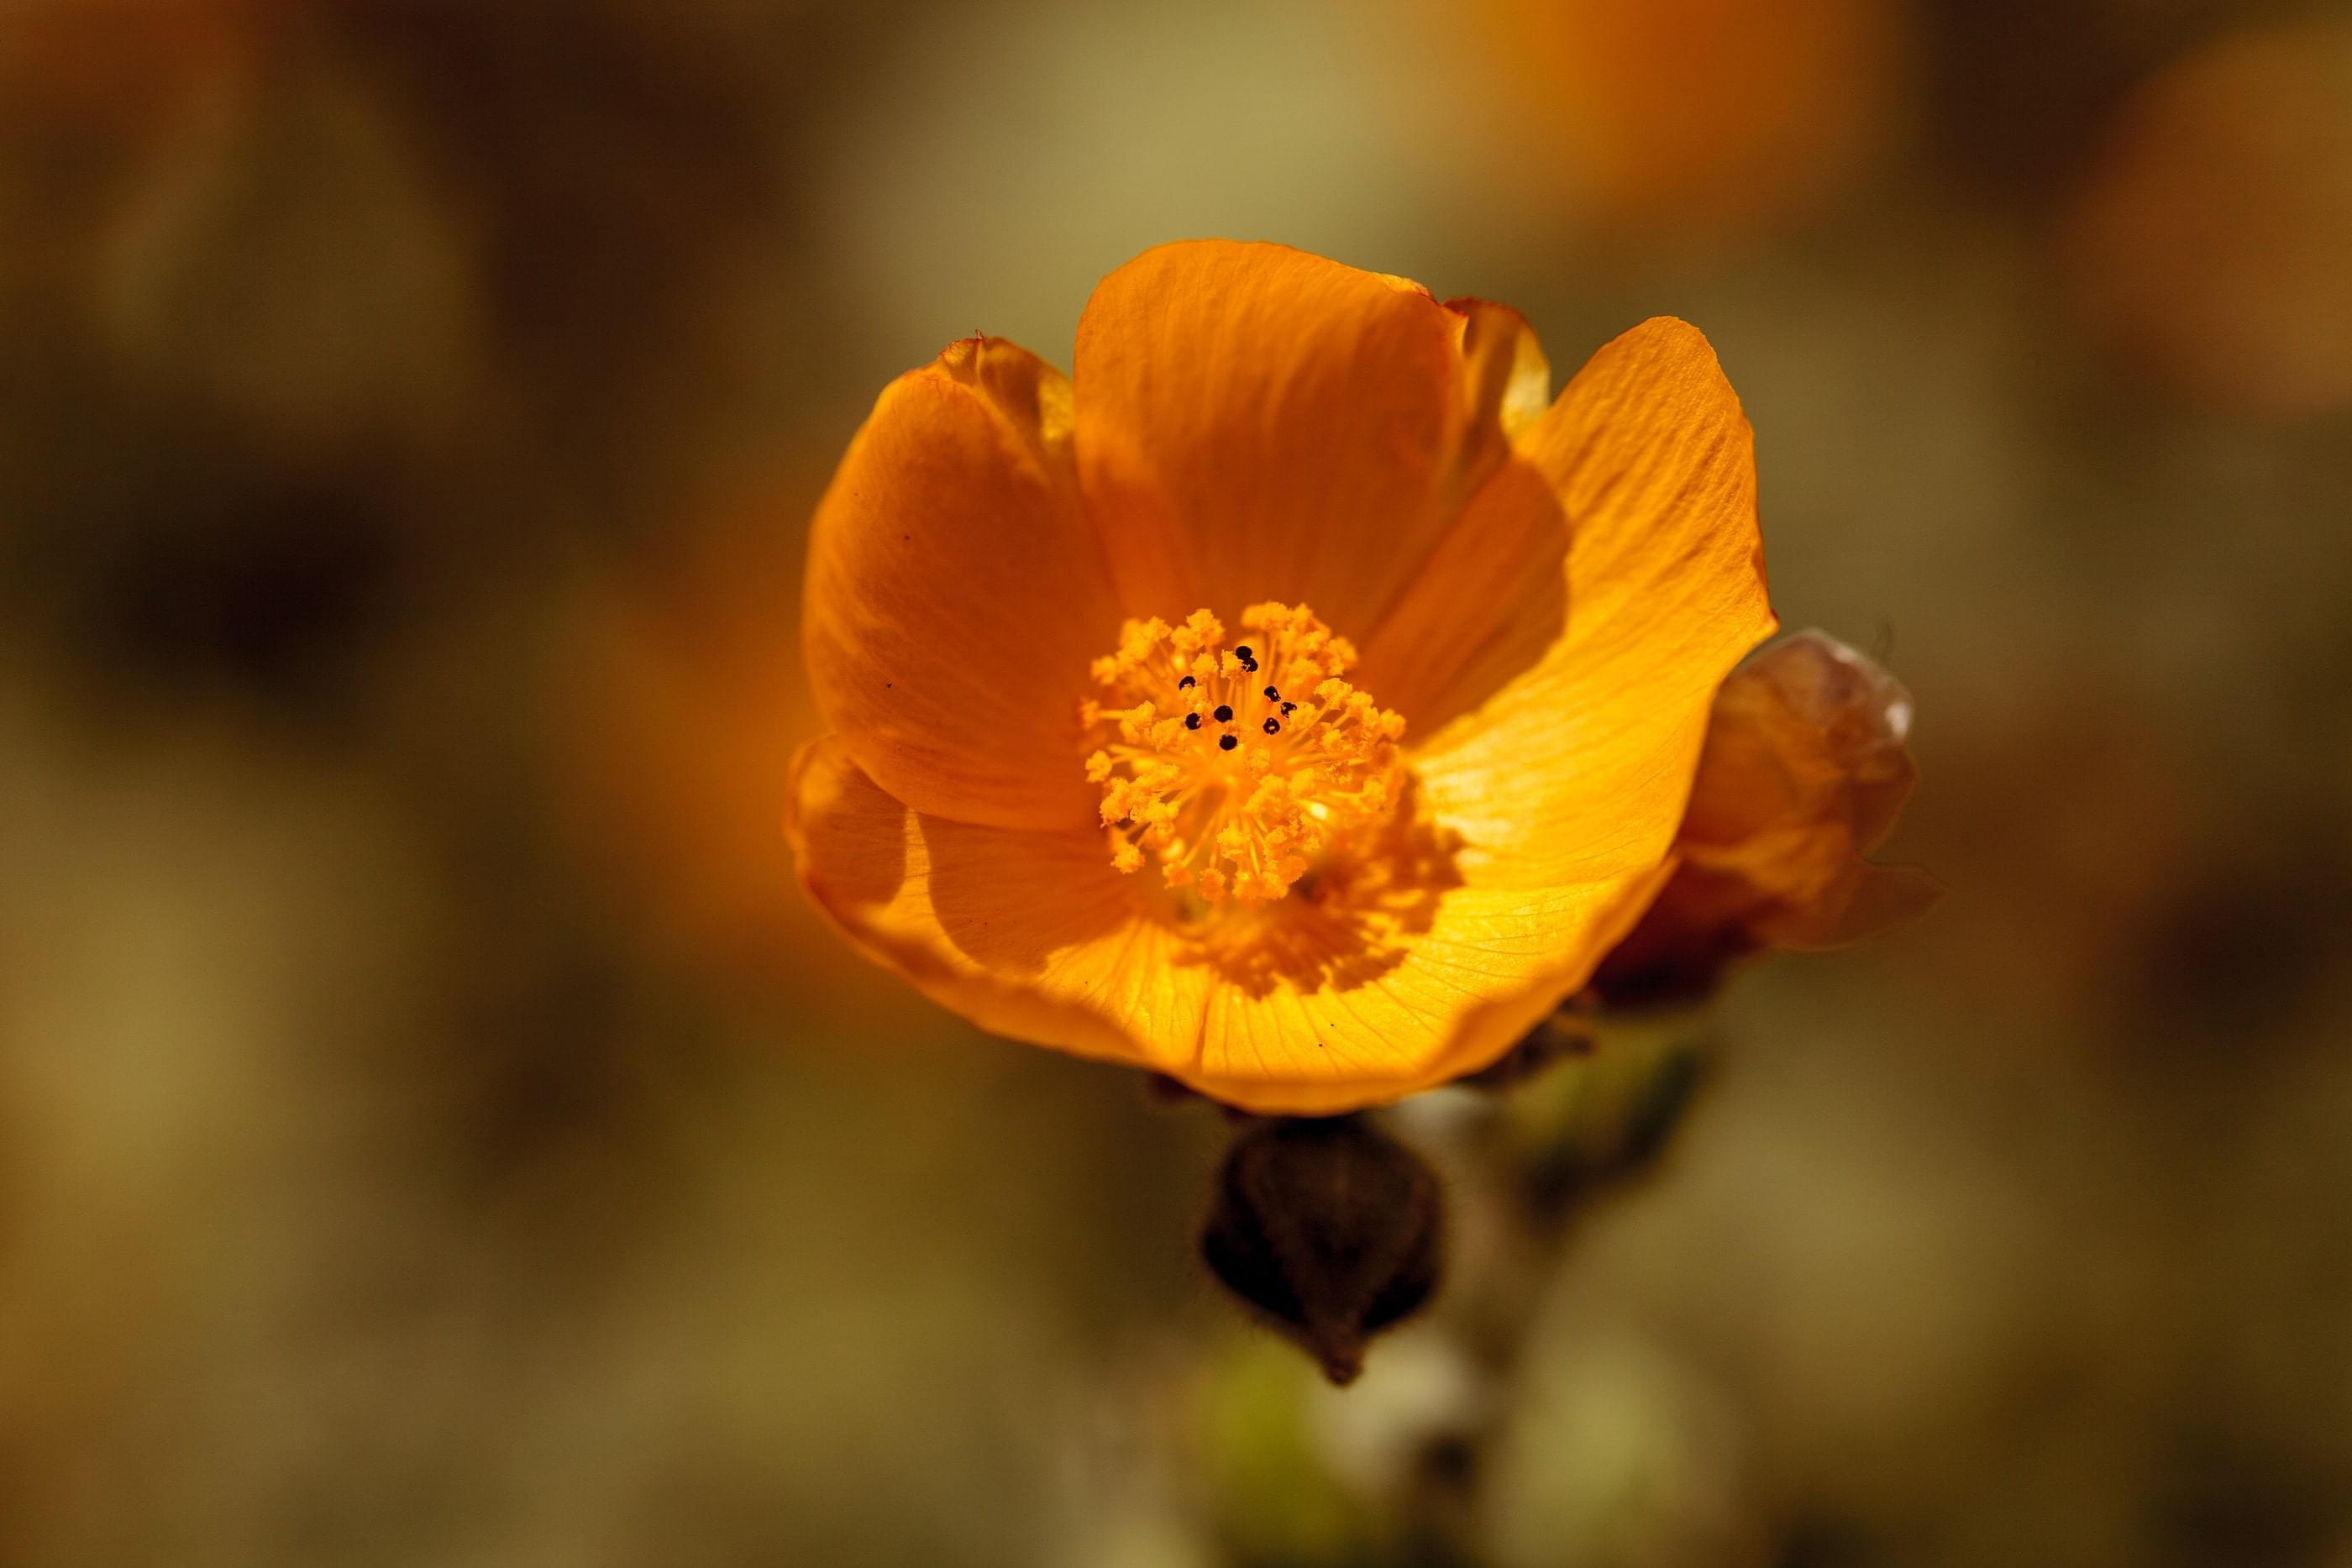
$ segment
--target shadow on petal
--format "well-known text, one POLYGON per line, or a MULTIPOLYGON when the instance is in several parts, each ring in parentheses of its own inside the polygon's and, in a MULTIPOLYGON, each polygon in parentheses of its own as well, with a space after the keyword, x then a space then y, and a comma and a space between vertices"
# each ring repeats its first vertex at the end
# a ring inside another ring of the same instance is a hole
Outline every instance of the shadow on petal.
POLYGON ((1464 884, 1457 862, 1463 841, 1421 813, 1417 789, 1408 783, 1396 817, 1370 842, 1341 848, 1299 883, 1287 897, 1207 926, 1180 961, 1199 963, 1253 998, 1263 998, 1283 985, 1303 991, 1349 991, 1371 984, 1395 970, 1409 956, 1412 939, 1431 932, 1444 895, 1464 884))
POLYGON ((1407 717, 1409 740, 1431 737, 1538 665, 1566 632, 1569 612, 1566 563, 1570 541, 1567 517, 1553 486, 1534 465, 1516 456, 1497 468, 1469 501, 1412 582, 1366 643, 1360 675, 1366 688, 1407 717))
POLYGON ((1097 834, 1033 832, 948 821, 919 812, 890 795, 851 760, 836 737, 827 737, 805 751, 795 778, 793 826, 805 879, 822 904, 838 920, 910 961, 920 951, 934 964, 950 951, 1001 981, 1034 981, 1059 954, 1101 941, 1137 918, 1139 903, 1108 862, 1097 834))
POLYGON ((1103 938, 1141 914, 1138 889, 1110 865, 1101 837, 1094 833, 1023 833, 908 813, 928 852, 929 905, 948 940, 974 962, 1002 975, 1029 977, 1043 973, 1054 953, 1103 938))

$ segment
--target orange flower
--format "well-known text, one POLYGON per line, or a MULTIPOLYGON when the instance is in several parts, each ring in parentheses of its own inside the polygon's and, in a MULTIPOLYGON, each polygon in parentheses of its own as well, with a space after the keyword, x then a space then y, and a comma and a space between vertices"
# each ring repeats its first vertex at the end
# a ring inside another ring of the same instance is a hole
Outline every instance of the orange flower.
POLYGON ((147 130, 205 86, 244 87, 250 82, 286 8, 270 0, 19 0, 0 11, 0 81, 16 110, 30 104, 73 125, 135 131, 147 130))
POLYGON ((1159 1071, 1219 1100, 1265 1112, 1332 1113, 1396 1097, 1486 1066, 1584 981, 1662 884, 1717 682, 1774 624, 1765 597, 1748 427, 1703 337, 1683 322, 1657 319, 1607 345, 1552 402, 1547 364, 1518 315, 1277 246, 1202 241, 1151 250, 1103 282, 1080 322, 1075 383, 1009 343, 969 339, 887 388, 815 514, 807 580, 805 653, 828 734, 796 758, 788 826, 807 890, 860 949, 992 1031, 1159 1071))
POLYGON ((1689 805, 1675 847, 1680 867, 1629 938, 1603 962, 1595 982, 1602 1000, 1622 1003, 1691 997, 1710 989, 1729 960, 1767 948, 1817 949, 1853 942, 1924 911, 1941 893, 1937 880, 1916 868, 1875 866, 1864 857, 1885 840, 1917 776, 1904 745, 1910 719, 1909 695, 1885 670, 1822 632, 1809 630, 1762 649, 1730 676, 1718 693, 1689 805))

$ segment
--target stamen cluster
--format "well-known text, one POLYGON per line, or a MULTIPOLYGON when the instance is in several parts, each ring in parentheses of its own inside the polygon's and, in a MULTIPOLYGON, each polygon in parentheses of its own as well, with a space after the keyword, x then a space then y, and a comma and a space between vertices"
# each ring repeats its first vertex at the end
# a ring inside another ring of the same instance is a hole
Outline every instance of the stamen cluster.
POLYGON ((1282 897, 1343 832, 1386 817, 1395 806, 1402 718, 1341 678, 1356 661, 1356 650, 1305 609, 1268 601, 1245 609, 1241 621, 1249 639, 1229 647, 1219 618, 1202 609, 1175 627, 1158 618, 1125 622, 1117 652, 1093 662, 1092 675, 1102 695, 1083 704, 1081 716, 1096 747, 1086 761, 1088 779, 1102 786, 1101 813, 1116 867, 1130 873, 1156 861, 1167 883, 1213 905, 1228 898, 1250 904, 1282 897))

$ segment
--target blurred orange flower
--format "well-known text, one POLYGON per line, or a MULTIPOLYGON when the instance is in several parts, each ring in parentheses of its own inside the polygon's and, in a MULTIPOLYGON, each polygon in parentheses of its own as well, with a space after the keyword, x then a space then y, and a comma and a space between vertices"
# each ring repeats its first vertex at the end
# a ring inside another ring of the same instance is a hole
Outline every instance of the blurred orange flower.
POLYGON ((1858 940, 1923 911, 1942 891, 1936 879, 1914 868, 1877 866, 1864 857, 1886 839, 1916 779, 1905 743, 1910 719, 1910 696, 1884 669, 1823 633, 1809 630, 1761 649, 1727 680, 1718 694, 1689 804, 1675 846, 1680 865, 1631 936, 1606 958, 1594 980, 1602 999, 1617 1003, 1685 998, 1708 990, 1731 959, 1769 948, 1819 949, 1858 940))
POLYGON ((857 947, 992 1031, 1160 1071, 1215 1098, 1265 1112, 1332 1112, 1395 1097, 1486 1065, 1584 980, 1662 883, 1717 683, 1769 630, 1748 426, 1704 338, 1683 322, 1653 319, 1604 348, 1552 402, 1544 357, 1517 314, 1274 246, 1201 242, 1156 248, 1105 279, 1080 321, 1075 384, 1022 349, 974 337, 887 388, 816 512, 807 576, 804 652, 829 734, 796 758, 789 823, 803 883, 857 947))
POLYGON ((15 0, 0 13, 0 86, 7 89, 12 108, 30 103, 93 124, 128 131, 150 128, 193 91, 247 77, 255 69, 285 6, 273 0, 15 0))
MULTIPOLYGON (((1889 130, 1906 55, 1897 8, 1888 0, 1481 0, 1469 36, 1486 56, 1484 72, 1498 83, 1513 171, 1549 183, 1577 212, 1615 227, 1653 235, 1701 235, 1752 229, 1823 198, 1864 164, 1889 130)), ((1443 9, 1447 27, 1458 27, 1459 12, 1443 9)))
POLYGON ((613 573, 581 604, 581 661, 572 706, 562 714, 558 805, 582 858, 656 963, 679 967, 762 1002, 789 996, 804 1014, 835 1024, 855 1017, 870 1023, 898 993, 884 977, 856 965, 845 968, 819 916, 793 890, 793 857, 778 828, 793 752, 822 727, 793 648, 799 612, 798 532, 775 522, 804 511, 821 486, 820 475, 789 465, 781 476, 740 483, 689 525, 677 559, 613 573))
POLYGON ((2081 309, 2123 354, 2192 397, 2260 414, 2293 418, 2352 406, 2352 26, 2334 22, 2284 26, 2228 37, 2189 56, 2140 88, 2114 119, 2070 220, 2067 246, 2081 309))

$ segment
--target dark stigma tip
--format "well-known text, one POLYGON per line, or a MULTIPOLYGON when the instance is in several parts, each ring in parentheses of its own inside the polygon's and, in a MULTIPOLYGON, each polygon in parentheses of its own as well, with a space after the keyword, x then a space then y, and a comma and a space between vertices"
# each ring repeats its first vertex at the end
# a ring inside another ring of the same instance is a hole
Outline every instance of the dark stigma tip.
POLYGON ((1220 748, 1223 750, 1232 750, 1239 744, 1236 737, 1230 734, 1225 734, 1219 740, 1220 748))
POLYGON ((1270 716, 1264 721, 1263 728, 1267 735, 1278 734, 1281 727, 1279 720, 1270 716))
POLYGON ((1187 730, 1198 730, 1202 724, 1202 717, 1197 712, 1186 715, 1184 722, 1187 730))
POLYGON ((1220 705, 1213 712, 1214 718, 1220 723, 1230 722, 1234 716, 1234 710, 1228 705, 1220 705))

